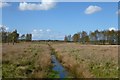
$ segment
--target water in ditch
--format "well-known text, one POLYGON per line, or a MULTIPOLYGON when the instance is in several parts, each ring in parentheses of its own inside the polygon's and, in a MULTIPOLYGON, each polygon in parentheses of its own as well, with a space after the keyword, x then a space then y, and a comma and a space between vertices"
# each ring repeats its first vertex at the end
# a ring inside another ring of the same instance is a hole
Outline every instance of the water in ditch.
POLYGON ((54 66, 53 66, 52 70, 58 72, 59 77, 62 78, 66 78, 68 75, 68 73, 65 69, 60 63, 57 59, 55 55, 51 55, 52 59, 52 62, 54 66))

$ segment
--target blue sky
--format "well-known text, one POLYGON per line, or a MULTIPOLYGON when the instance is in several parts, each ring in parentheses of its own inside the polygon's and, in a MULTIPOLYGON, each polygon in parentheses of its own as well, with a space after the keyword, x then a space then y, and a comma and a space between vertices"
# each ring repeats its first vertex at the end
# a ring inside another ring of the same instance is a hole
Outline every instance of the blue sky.
POLYGON ((116 2, 58 2, 53 4, 53 3, 42 6, 38 6, 37 7, 38 3, 25 3, 14 2, 10 3, 7 3, 7 6, 2 7, 2 25, 4 25, 10 29, 7 30, 12 31, 15 29, 17 29, 20 34, 32 33, 33 35, 33 39, 56 39, 60 40, 65 38, 63 37, 66 35, 72 34, 72 35, 77 32, 83 31, 83 30, 88 32, 93 31, 97 29, 99 30, 103 30, 111 28, 113 28, 117 29, 118 27, 118 16, 116 13, 118 10, 118 3, 116 2), (33 4, 35 5, 32 5, 33 4))

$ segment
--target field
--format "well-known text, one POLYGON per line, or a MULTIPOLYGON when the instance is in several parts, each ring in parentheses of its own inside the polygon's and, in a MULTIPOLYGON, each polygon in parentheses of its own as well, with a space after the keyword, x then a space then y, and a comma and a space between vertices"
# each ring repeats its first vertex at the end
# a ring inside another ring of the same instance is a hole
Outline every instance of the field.
POLYGON ((50 52, 51 54, 49 47, 45 44, 40 44, 24 43, 18 43, 14 45, 10 44, 11 45, 3 44, 3 54, 2 59, 3 57, 2 64, 3 62, 2 67, 2 69, 3 77, 12 78, 28 78, 26 77, 32 78, 30 77, 40 78, 47 77, 47 76, 49 73, 49 68, 51 65, 51 59, 50 52))
POLYGON ((78 43, 69 43, 57 44, 59 43, 55 44, 54 43, 50 44, 52 45, 56 52, 56 54, 58 58, 61 62, 70 72, 74 74, 75 77, 90 77, 101 78, 99 77, 107 78, 118 77, 118 46, 116 45, 81 45, 78 43))
POLYGON ((9 45, 6 43, 2 45, 3 50, 2 55, 2 77, 5 78, 51 78, 53 72, 51 69, 53 66, 51 62, 51 54, 54 50, 55 54, 54 55, 56 56, 58 60, 63 66, 73 77, 78 78, 93 78, 91 77, 98 78, 114 78, 118 77, 118 45, 85 45, 78 43, 70 43, 64 42, 66 43, 54 42, 23 42, 21 43, 16 43, 15 45, 9 44, 9 45))

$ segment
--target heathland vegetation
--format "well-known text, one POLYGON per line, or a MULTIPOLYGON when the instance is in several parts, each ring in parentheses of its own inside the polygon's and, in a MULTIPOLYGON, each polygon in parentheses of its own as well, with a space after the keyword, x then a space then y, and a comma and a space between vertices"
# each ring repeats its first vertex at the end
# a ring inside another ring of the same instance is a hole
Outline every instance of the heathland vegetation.
POLYGON ((51 62, 51 57, 50 53, 51 53, 49 46, 46 44, 40 44, 30 43, 28 42, 26 43, 27 42, 23 43, 15 44, 14 46, 11 44, 10 43, 8 47, 8 44, 3 44, 2 61, 2 77, 5 78, 41 78, 48 77, 51 71, 50 70, 51 65, 52 67, 51 62))
POLYGON ((73 74, 75 75, 73 76, 78 78, 80 77, 87 78, 87 77, 91 78, 89 77, 93 78, 91 77, 100 78, 100 77, 107 78, 118 77, 118 46, 116 45, 82 45, 79 43, 53 43, 55 42, 51 43, 51 45, 54 49, 56 51, 56 55, 58 59, 62 64, 65 68, 73 74))
POLYGON ((72 35, 65 36, 64 41, 53 41, 49 40, 41 41, 32 41, 32 34, 24 34, 20 36, 16 29, 12 32, 7 32, 3 26, 0 33, 1 34, 2 50, 2 77, 5 78, 59 78, 58 74, 56 71, 52 70, 53 65, 51 59, 51 55, 55 55, 58 60, 63 66, 67 71, 71 75, 67 77, 82 78, 118 78, 118 73, 119 69, 118 62, 118 50, 120 42, 119 43, 120 35, 119 37, 120 31, 118 30, 119 31, 111 30, 99 31, 97 30, 93 32, 88 33, 84 31, 83 32, 75 33, 72 37, 72 35))
POLYGON ((16 45, 11 44, 7 45, 9 44, 4 43, 2 49, 3 47, 2 58, 2 74, 3 78, 59 78, 57 72, 53 71, 52 68, 54 66, 51 61, 51 54, 53 50, 54 52, 54 54, 59 61, 67 71, 68 72, 72 75, 67 77, 82 78, 117 78, 118 76, 118 69, 119 71, 118 62, 118 45, 82 45, 79 43, 58 42, 21 42, 19 43, 14 44, 16 45))

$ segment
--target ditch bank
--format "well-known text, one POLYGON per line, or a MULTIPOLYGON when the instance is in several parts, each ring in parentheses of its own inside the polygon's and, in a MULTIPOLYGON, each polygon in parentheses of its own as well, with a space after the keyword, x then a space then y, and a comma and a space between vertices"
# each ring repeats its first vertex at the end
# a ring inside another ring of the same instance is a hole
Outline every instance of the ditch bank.
POLYGON ((51 64, 52 62, 51 75, 50 73, 49 77, 54 78, 69 78, 70 76, 69 72, 68 72, 60 62, 56 56, 56 52, 55 51, 51 46, 52 45, 48 44, 51 50, 51 64))

